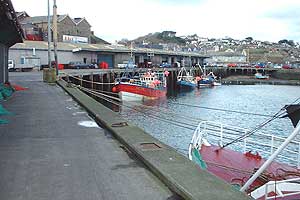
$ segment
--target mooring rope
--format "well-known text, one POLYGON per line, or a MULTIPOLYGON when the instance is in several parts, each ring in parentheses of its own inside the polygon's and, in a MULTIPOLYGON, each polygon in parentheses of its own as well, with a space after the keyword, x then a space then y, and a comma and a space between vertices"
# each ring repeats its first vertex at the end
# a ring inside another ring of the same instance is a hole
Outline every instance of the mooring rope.
POLYGON ((79 78, 75 76, 68 74, 66 74, 67 79, 69 77, 71 77, 75 79, 80 81, 94 84, 99 85, 115 85, 114 81, 113 83, 104 83, 91 81, 85 80, 81 78, 79 78))
POLYGON ((202 106, 195 105, 182 103, 171 102, 174 104, 184 106, 193 107, 198 108, 211 110, 218 111, 227 112, 236 113, 250 115, 258 116, 267 117, 272 117, 272 115, 267 115, 263 114, 255 113, 240 111, 225 109, 217 108, 202 106))
MULTIPOLYGON (((262 123, 257 126, 243 135, 224 145, 220 148, 224 148, 234 143, 239 142, 239 141, 244 139, 252 135, 259 130, 263 128, 263 127, 271 122, 276 119, 281 118, 287 113, 285 109, 286 107, 287 106, 283 106, 280 110, 269 119, 262 123)), ((293 104, 300 100, 300 97, 294 101, 288 105, 288 106, 293 104)))

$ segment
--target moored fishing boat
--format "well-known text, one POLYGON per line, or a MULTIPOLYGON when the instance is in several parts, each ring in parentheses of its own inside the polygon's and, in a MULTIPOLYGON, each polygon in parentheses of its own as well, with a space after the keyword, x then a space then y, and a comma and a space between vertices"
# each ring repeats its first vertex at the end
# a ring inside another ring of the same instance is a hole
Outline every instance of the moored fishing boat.
POLYGON ((197 87, 198 86, 198 82, 200 79, 200 77, 195 77, 194 75, 193 68, 191 68, 189 72, 187 71, 185 67, 182 67, 179 72, 177 78, 177 84, 180 88, 187 89, 193 89, 197 87))
POLYGON ((163 72, 153 72, 149 70, 148 72, 139 74, 138 76, 130 77, 129 77, 128 73, 127 75, 116 80, 115 86, 112 89, 113 92, 119 93, 119 95, 122 100, 131 101, 136 101, 148 99, 154 99, 161 98, 166 96, 166 79, 168 72, 166 71, 162 73, 163 72))
POLYGON ((261 73, 257 73, 259 72, 255 73, 255 75, 254 75, 256 79, 269 79, 269 75, 264 75, 261 73))
MULTIPOLYGON (((300 199, 300 142, 292 139, 300 132, 300 124, 296 127, 291 135, 287 138, 280 137, 255 131, 250 131, 242 128, 230 126, 214 122, 204 121, 200 123, 195 131, 189 146, 189 159, 195 161, 202 169, 206 170, 231 184, 241 188, 241 191, 245 191, 255 199, 300 199), (272 161, 277 156, 278 160, 272 161), (228 148, 229 144, 233 148, 228 148)), ((287 106, 288 115, 292 120, 295 127, 300 119, 300 105, 287 106)))
POLYGON ((210 73, 206 75, 205 73, 199 78, 201 78, 198 83, 199 85, 199 87, 206 87, 219 86, 222 84, 218 82, 217 81, 217 77, 213 74, 215 73, 211 72, 210 73))

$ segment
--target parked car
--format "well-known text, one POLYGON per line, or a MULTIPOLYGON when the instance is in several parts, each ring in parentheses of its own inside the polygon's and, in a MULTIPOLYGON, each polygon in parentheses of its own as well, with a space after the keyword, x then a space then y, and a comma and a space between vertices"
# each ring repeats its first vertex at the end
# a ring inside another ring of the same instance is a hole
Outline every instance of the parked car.
POLYGON ((255 68, 265 68, 267 66, 263 63, 257 63, 255 66, 255 68))
POLYGON ((127 64, 121 63, 123 64, 117 64, 117 67, 120 68, 126 68, 127 64))
POLYGON ((281 69, 283 67, 280 65, 274 65, 273 69, 274 68, 277 69, 281 69))
POLYGON ((237 64, 235 63, 230 63, 226 66, 231 67, 237 67, 237 64))
POLYGON ((282 69, 291 69, 293 68, 289 65, 284 65, 283 64, 282 69))
POLYGON ((72 69, 94 69, 95 67, 95 65, 93 64, 89 64, 81 62, 69 62, 69 63, 68 67, 72 69))
POLYGON ((159 67, 164 68, 169 68, 173 66, 169 63, 162 63, 162 65, 161 63, 159 67))
POLYGON ((122 62, 124 63, 118 64, 117 63, 117 67, 120 68, 137 68, 137 66, 138 65, 134 64, 135 63, 131 60, 127 61, 122 62))

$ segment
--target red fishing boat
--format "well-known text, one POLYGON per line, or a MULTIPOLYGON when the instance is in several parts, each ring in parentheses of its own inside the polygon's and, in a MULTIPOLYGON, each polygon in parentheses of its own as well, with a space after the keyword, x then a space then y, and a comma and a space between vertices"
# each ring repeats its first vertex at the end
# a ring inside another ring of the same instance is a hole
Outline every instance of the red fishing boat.
MULTIPOLYGON (((215 122, 203 121, 198 126, 193 135, 189 148, 189 159, 197 163, 202 169, 206 170, 238 188, 242 191, 247 193, 255 199, 300 199, 300 142, 294 139, 296 135, 300 133, 300 124, 296 127, 291 135, 287 138, 280 137, 260 132, 255 132, 248 136, 250 131, 242 128, 230 126, 215 122), (241 137, 244 133, 248 137, 241 137), (223 144, 230 144, 229 146, 223 144)), ((294 126, 296 126, 300 117, 300 106, 296 105, 298 113, 296 119, 297 123, 293 122, 294 126)), ((294 109, 294 119, 296 117, 294 109)))
POLYGON ((137 76, 129 77, 128 75, 116 80, 116 84, 115 85, 112 89, 113 92, 119 93, 119 95, 122 100, 131 101, 135 101, 147 99, 154 99, 161 98, 166 96, 166 77, 168 76, 168 72, 167 71, 163 72, 152 72, 150 69, 148 72, 140 74, 137 76))

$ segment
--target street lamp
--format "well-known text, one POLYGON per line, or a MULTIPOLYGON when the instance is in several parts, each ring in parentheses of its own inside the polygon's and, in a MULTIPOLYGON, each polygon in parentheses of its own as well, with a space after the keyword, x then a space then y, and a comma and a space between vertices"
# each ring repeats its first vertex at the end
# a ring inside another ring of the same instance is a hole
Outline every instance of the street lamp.
POLYGON ((54 51, 55 67, 56 71, 56 75, 58 75, 58 65, 57 48, 57 9, 56 0, 53 0, 53 39, 54 51))
POLYGON ((47 33, 48 39, 48 67, 51 68, 52 68, 51 63, 51 45, 50 47, 51 43, 51 33, 50 22, 51 24, 50 15, 50 0, 48 0, 48 35, 47 33))
MULTIPOLYGON (((54 53, 55 65, 56 71, 56 75, 58 75, 58 67, 57 50, 57 9, 56 0, 53 0, 53 16, 52 18, 53 24, 52 28, 53 32, 53 39, 54 53)), ((51 61, 51 24, 50 7, 50 0, 48 0, 48 64, 49 68, 52 68, 51 61)))

